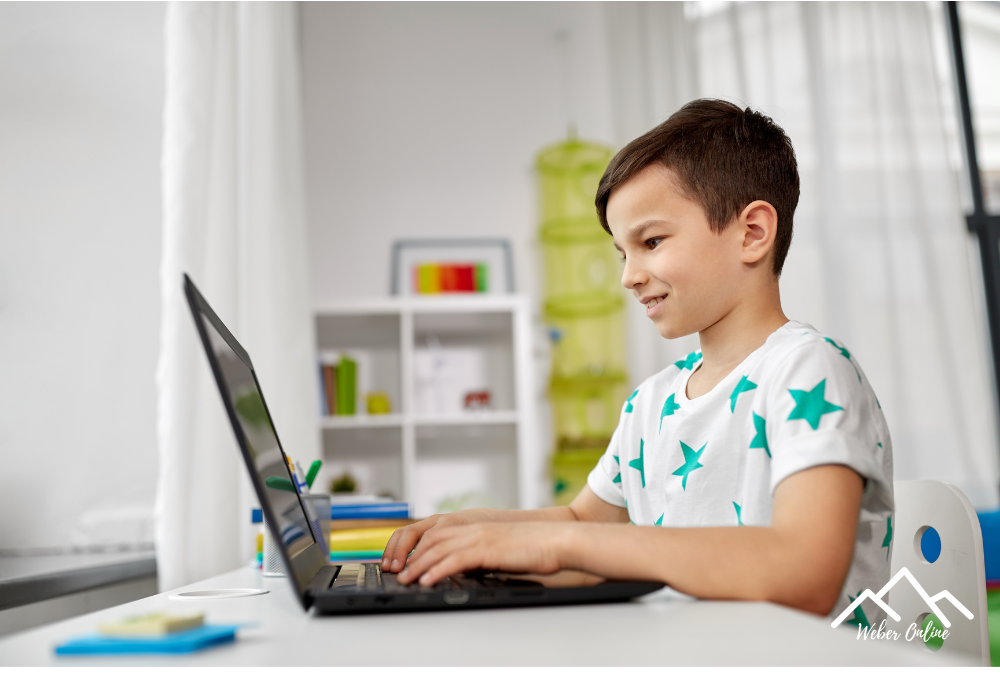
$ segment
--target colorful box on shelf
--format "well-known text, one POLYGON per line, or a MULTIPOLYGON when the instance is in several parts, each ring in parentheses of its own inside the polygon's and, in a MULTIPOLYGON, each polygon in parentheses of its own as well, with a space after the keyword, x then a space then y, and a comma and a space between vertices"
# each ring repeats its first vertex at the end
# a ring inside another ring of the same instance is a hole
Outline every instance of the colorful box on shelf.
POLYGON ((481 263, 421 263, 413 267, 413 291, 418 294, 429 295, 448 293, 484 293, 488 291, 488 269, 486 265, 481 263))

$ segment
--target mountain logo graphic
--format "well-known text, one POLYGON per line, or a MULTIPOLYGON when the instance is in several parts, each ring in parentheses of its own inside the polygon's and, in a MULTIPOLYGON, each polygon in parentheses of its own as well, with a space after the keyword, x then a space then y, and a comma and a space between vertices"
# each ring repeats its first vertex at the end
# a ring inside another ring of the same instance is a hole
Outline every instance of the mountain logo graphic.
POLYGON ((928 595, 924 589, 905 566, 875 595, 870 589, 865 589, 856 600, 830 624, 834 628, 838 627, 865 599, 870 599, 882 609, 896 622, 900 621, 900 615, 891 608, 882 599, 900 579, 905 577, 945 627, 949 628, 951 623, 937 605, 937 601, 945 599, 951 602, 967 619, 972 620, 975 616, 951 594, 947 590, 943 590, 932 597, 928 595))

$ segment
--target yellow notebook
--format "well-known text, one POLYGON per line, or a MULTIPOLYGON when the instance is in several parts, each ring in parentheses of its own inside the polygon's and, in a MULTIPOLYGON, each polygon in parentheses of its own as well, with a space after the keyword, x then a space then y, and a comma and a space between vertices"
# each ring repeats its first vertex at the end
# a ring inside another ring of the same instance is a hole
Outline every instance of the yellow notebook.
POLYGON ((330 532, 329 546, 331 552, 340 551, 369 550, 383 550, 396 527, 376 527, 374 528, 362 528, 347 530, 334 530, 330 532))

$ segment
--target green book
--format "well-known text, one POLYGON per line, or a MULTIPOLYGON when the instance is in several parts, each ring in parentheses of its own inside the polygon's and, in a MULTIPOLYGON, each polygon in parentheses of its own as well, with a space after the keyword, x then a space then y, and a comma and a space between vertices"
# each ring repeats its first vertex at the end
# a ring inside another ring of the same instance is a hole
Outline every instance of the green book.
POLYGON ((337 388, 336 399, 337 415, 356 415, 356 385, 357 363, 345 355, 341 357, 336 369, 336 382, 337 388))

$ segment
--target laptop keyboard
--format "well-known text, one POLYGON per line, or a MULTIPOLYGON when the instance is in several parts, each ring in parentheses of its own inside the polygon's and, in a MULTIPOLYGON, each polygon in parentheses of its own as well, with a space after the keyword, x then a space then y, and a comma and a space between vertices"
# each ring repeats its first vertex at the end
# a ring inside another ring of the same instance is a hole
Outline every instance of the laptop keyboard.
POLYGON ((447 578, 430 587, 426 587, 415 584, 404 585, 398 582, 396 574, 382 571, 379 564, 366 564, 357 563, 341 565, 340 571, 331 585, 334 589, 351 586, 356 589, 372 592, 399 593, 431 590, 440 591, 463 589, 491 588, 503 585, 499 580, 487 578, 460 576, 447 578))

